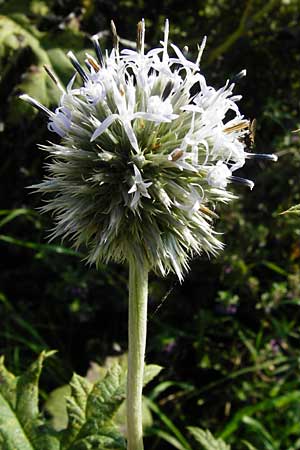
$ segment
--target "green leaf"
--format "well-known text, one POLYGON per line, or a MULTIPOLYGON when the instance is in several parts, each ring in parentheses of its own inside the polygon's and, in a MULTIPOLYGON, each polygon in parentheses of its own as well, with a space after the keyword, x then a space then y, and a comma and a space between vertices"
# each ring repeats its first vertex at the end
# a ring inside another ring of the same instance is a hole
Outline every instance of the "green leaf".
POLYGON ((70 395, 65 397, 68 422, 68 427, 63 438, 63 448, 68 448, 75 441, 83 426, 86 420, 86 405, 88 396, 92 388, 92 384, 87 380, 83 378, 78 375, 74 374, 70 383, 71 392, 70 395))
POLYGON ((270 261, 263 260, 262 262, 261 260, 261 264, 268 268, 276 273, 277 273, 284 276, 288 276, 288 272, 276 264, 270 261))
POLYGON ((264 400, 254 405, 247 406, 239 410, 227 424, 221 434, 222 437, 225 438, 233 434, 238 428, 241 422, 247 416, 251 416, 258 412, 262 412, 270 410, 277 410, 287 406, 294 402, 299 403, 300 399, 300 391, 294 391, 289 393, 278 397, 264 400))
POLYGON ((17 380, 15 376, 7 370, 4 364, 4 358, 3 355, 0 359, 0 395, 2 395, 4 399, 8 402, 11 407, 14 408, 16 403, 16 390, 17 380))
POLYGON ((195 427, 188 427, 188 429, 191 433, 197 442, 199 442, 205 450, 230 450, 231 447, 226 444, 222 439, 217 439, 207 430, 205 431, 199 428, 195 427))
POLYGON ((145 366, 144 374, 144 378, 143 383, 145 387, 148 383, 149 383, 160 373, 163 368, 160 366, 152 364, 145 366))
POLYGON ((59 245, 45 244, 38 243, 29 241, 21 240, 8 235, 0 234, 0 241, 6 242, 6 243, 23 247, 32 249, 41 253, 48 252, 52 252, 60 254, 64 254, 79 257, 83 257, 83 254, 74 250, 59 245))
MULTIPOLYGON (((60 96, 60 92, 46 73, 43 66, 47 65, 55 71, 59 80, 65 83, 69 80, 73 72, 72 66, 66 53, 71 47, 75 52, 79 50, 84 52, 84 34, 78 31, 68 29, 64 30, 57 35, 39 31, 26 15, 30 13, 30 8, 33 3, 23 1, 21 7, 5 8, 7 15, 0 15, 0 65, 1 69, 0 88, 5 89, 15 72, 20 69, 23 73, 18 78, 19 82, 8 91, 9 99, 9 106, 6 120, 12 124, 19 123, 20 119, 26 117, 33 118, 36 113, 31 106, 19 99, 16 94, 23 92, 34 98, 46 106, 57 104, 60 96)), ((43 8, 43 2, 36 2, 35 7, 43 8)))
MULTIPOLYGON (((54 429, 58 431, 66 429, 68 425, 68 411, 70 416, 69 423, 73 422, 64 438, 64 446, 69 445, 79 432, 85 423, 87 411, 86 408, 89 395, 93 399, 89 401, 91 415, 97 416, 91 413, 93 408, 97 408, 96 402, 100 402, 99 409, 100 421, 107 420, 108 416, 113 417, 113 422, 119 430, 126 430, 126 401, 123 402, 125 391, 127 364, 127 354, 116 357, 107 357, 103 367, 95 363, 91 363, 91 368, 88 370, 86 378, 82 378, 75 374, 71 381, 70 386, 66 385, 58 388, 51 392, 45 404, 44 409, 51 417, 51 423, 54 429), (107 388, 105 378, 110 368, 114 374, 116 364, 120 371, 120 375, 121 385, 116 392, 107 388), (95 389, 92 388, 95 383, 96 385, 95 389), (104 408, 108 409, 104 413, 104 408), (104 398, 106 393, 107 399, 104 398), (115 399, 112 403, 113 396, 115 399)), ((145 365, 144 385, 150 382, 160 372, 162 368, 156 365, 145 365)), ((143 398, 143 425, 144 429, 149 428, 153 422, 151 412, 147 404, 147 400, 143 398)))
POLYGON ((46 411, 51 417, 50 423, 53 428, 58 431, 66 429, 68 425, 68 417, 66 407, 66 398, 71 396, 71 387, 68 385, 64 385, 53 390, 49 395, 44 406, 44 411, 46 411))
POLYGON ((20 209, 6 210, 0 210, 0 216, 4 215, 5 217, 1 220, 0 221, 0 228, 11 221, 18 217, 22 215, 29 216, 27 215, 32 215, 35 213, 32 210, 24 208, 18 208, 20 209))
POLYGON ((183 448, 187 450, 191 450, 191 448, 189 444, 181 432, 176 426, 163 412, 158 406, 157 404, 148 398, 144 399, 146 400, 147 404, 152 411, 158 416, 160 420, 166 427, 170 433, 175 436, 176 440, 181 444, 183 448))
POLYGON ((250 450, 259 450, 250 443, 248 441, 242 440, 241 443, 244 443, 242 444, 246 445, 247 449, 250 450))
POLYGON ((5 399, 3 395, 0 395, 0 435, 2 440, 3 450, 34 450, 34 447, 30 443, 15 414, 9 404, 5 399))
POLYGON ((101 425, 107 423, 113 416, 125 398, 126 388, 126 380, 124 372, 122 373, 120 366, 114 365, 108 372, 108 373, 104 379, 94 385, 93 389, 87 403, 87 418, 91 417, 96 418, 101 425))
POLYGON ((23 14, 28 13, 37 13, 36 8, 36 4, 39 3, 44 3, 37 0, 11 0, 7 2, 2 2, 5 4, 1 5, 1 9, 3 14, 11 14, 15 12, 16 11, 23 14))
POLYGON ((119 365, 114 365, 107 373, 105 377, 93 385, 86 379, 75 375, 71 382, 71 395, 67 399, 67 409, 69 421, 67 430, 64 433, 62 444, 62 450, 86 450, 98 447, 102 449, 110 449, 125 448, 125 441, 112 420, 124 399, 126 386, 125 379, 125 373, 119 365))
POLYGON ((53 352, 43 352, 24 374, 17 378, 4 367, 3 358, 0 363, 0 434, 1 450, 59 450, 59 441, 56 434, 46 426, 40 417, 38 405, 38 383, 40 374, 44 360, 53 354, 53 352))
POLYGON ((287 210, 280 213, 279 215, 284 215, 288 214, 295 215, 299 216, 300 214, 300 204, 296 204, 298 205, 295 205, 291 207, 287 210))
POLYGON ((108 449, 125 449, 125 440, 114 421, 114 417, 125 397, 126 379, 126 371, 118 365, 114 365, 101 380, 93 384, 85 378, 75 374, 70 382, 70 386, 66 386, 60 393, 63 403, 67 405, 67 418, 66 429, 58 432, 49 427, 43 418, 39 410, 39 400, 38 383, 44 360, 55 352, 42 352, 38 358, 21 377, 16 377, 5 368, 3 358, 0 359, 0 446, 1 450, 87 450, 95 448, 108 449), (66 399, 62 398, 67 393, 66 399))
POLYGON ((243 423, 247 425, 251 429, 252 433, 256 433, 263 444, 265 449, 268 450, 278 450, 278 446, 271 435, 270 434, 266 429, 262 423, 257 420, 253 418, 248 416, 244 416, 243 419, 243 423))
POLYGON ((16 413, 20 420, 24 428, 26 429, 27 424, 31 424, 33 422, 37 419, 39 415, 38 398, 38 383, 44 360, 48 357, 53 355, 56 352, 42 352, 37 359, 24 374, 19 377, 17 381, 16 413))
POLYGON ((151 434, 157 436, 170 444, 175 448, 179 450, 186 450, 186 447, 179 441, 173 436, 165 431, 157 428, 151 428, 151 434))

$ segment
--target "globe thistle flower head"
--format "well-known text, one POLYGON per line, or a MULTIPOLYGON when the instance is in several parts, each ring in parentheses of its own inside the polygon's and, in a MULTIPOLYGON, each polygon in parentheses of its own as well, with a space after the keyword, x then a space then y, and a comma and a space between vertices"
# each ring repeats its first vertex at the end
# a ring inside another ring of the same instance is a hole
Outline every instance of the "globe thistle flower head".
MULTIPOLYGON (((254 182, 233 176, 233 172, 244 165, 247 158, 259 156, 246 151, 245 136, 249 134, 249 121, 244 119, 236 103, 241 97, 233 94, 234 84, 228 81, 219 89, 208 86, 199 66, 205 42, 199 48, 197 61, 190 61, 178 47, 168 42, 169 25, 166 21, 163 41, 159 47, 145 51, 145 29, 143 20, 138 25, 137 50, 127 49, 119 50, 119 40, 114 25, 113 32, 114 49, 103 54, 97 36, 92 38, 97 57, 87 54, 84 68, 71 51, 68 55, 82 82, 82 87, 74 87, 75 75, 65 90, 59 83, 52 72, 47 69, 61 91, 60 106, 53 112, 26 95, 20 96, 45 113, 48 119, 48 129, 61 137, 61 144, 53 143, 40 147, 49 153, 51 160, 47 165, 47 176, 35 189, 50 196, 42 209, 53 213, 55 220, 53 237, 69 238, 76 247, 87 246, 89 263, 112 260, 119 262, 134 258, 142 262, 146 261, 149 267, 163 275, 171 271, 181 279, 191 257, 204 252, 210 255, 216 255, 223 247, 214 228, 213 220, 216 215, 213 211, 217 203, 227 203, 235 197, 229 190, 231 182, 241 182, 252 188, 254 182), (228 121, 228 112, 232 118, 228 121)), ((275 155, 261 155, 266 159, 276 160, 275 155)))

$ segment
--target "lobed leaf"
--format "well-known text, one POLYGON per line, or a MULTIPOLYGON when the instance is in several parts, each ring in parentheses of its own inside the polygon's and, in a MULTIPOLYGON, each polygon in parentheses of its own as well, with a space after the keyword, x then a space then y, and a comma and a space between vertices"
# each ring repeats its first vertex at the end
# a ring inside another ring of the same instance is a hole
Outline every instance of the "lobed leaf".
POLYGON ((0 434, 1 450, 60 450, 59 441, 55 432, 49 429, 41 419, 39 415, 38 400, 38 383, 44 360, 55 352, 42 352, 37 361, 33 363, 27 371, 19 377, 16 377, 5 368, 3 358, 0 360, 0 434))
POLYGON ((67 399, 68 427, 64 434, 62 442, 62 450, 87 450, 98 447, 102 449, 110 449, 125 448, 125 440, 111 420, 116 413, 124 399, 126 386, 125 381, 125 372, 121 370, 120 365, 114 365, 107 373, 105 377, 93 385, 86 379, 75 374, 71 382, 71 394, 67 399))
POLYGON ((199 428, 195 427, 188 427, 188 429, 195 439, 196 441, 200 443, 205 450, 230 450, 231 447, 225 443, 222 439, 217 439, 207 430, 205 431, 199 428))

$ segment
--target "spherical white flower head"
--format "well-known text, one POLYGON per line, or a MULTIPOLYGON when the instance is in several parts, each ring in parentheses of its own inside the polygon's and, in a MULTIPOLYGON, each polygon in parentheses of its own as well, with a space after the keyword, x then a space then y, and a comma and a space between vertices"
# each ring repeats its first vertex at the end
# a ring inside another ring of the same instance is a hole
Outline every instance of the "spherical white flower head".
MULTIPOLYGON (((170 271, 176 272, 180 280, 191 255, 202 253, 215 254, 223 248, 213 228, 213 210, 218 202, 227 202, 235 196, 227 190, 229 182, 241 181, 252 187, 252 182, 233 176, 232 172, 244 165, 246 157, 256 156, 245 151, 245 137, 249 132, 249 122, 243 118, 236 103, 241 97, 232 95, 234 84, 227 81, 224 87, 217 90, 207 85, 199 66, 205 40, 200 48, 196 62, 189 61, 178 47, 168 44, 168 20, 166 24, 162 45, 144 53, 144 21, 138 24, 137 50, 125 49, 119 52, 119 42, 114 28, 114 49, 103 56, 98 40, 93 38, 97 59, 87 53, 86 68, 82 67, 72 52, 68 54, 74 67, 82 80, 82 87, 74 87, 74 76, 66 90, 57 81, 54 75, 48 71, 62 92, 60 104, 54 113, 26 95, 21 96, 49 116, 48 128, 62 137, 61 143, 42 146, 54 159, 47 165, 48 177, 36 188, 51 196, 43 210, 53 212, 56 222, 53 236, 69 237, 77 247, 85 245, 88 249, 88 261, 97 263, 110 260, 122 261, 133 257, 148 263, 149 267, 164 275, 170 271), (227 121, 229 111, 232 118, 227 121)), ((264 158, 275 159, 274 156, 263 155, 264 158)))

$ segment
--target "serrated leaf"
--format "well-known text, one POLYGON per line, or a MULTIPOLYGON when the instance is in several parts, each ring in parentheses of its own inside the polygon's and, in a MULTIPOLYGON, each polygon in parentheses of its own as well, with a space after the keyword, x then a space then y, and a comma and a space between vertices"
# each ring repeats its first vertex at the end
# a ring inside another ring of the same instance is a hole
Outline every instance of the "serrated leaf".
POLYGON ((16 399, 16 392, 17 380, 15 376, 7 370, 4 364, 4 358, 5 357, 1 356, 0 361, 0 393, 3 397, 9 404, 13 409, 15 407, 16 399))
POLYGON ((188 429, 193 436, 196 441, 200 443, 205 450, 230 450, 231 447, 225 443, 222 439, 218 439, 214 438, 214 437, 209 430, 205 430, 205 431, 199 428, 195 427, 188 427, 188 429))
POLYGON ((125 448, 125 440, 111 420, 125 398, 125 391, 126 387, 125 378, 125 373, 118 364, 109 369, 105 377, 93 385, 88 380, 78 376, 74 376, 71 383, 71 395, 67 399, 67 410, 69 419, 69 423, 62 442, 62 450, 86 450, 94 448, 93 445, 103 449, 125 448))
POLYGON ((90 435, 78 441, 72 446, 72 450, 88 450, 98 448, 102 450, 107 449, 124 449, 124 439, 120 435, 114 428, 109 428, 107 429, 102 429, 101 434, 90 435))
POLYGON ((125 396, 125 385, 126 371, 116 364, 107 373, 105 377, 93 385, 85 378, 74 374, 69 387, 69 394, 66 399, 68 418, 68 428, 60 432, 50 429, 41 416, 38 406, 38 382, 44 360, 55 352, 43 352, 24 374, 17 378, 4 367, 3 357, 0 361, 0 446, 1 450, 88 450, 93 448, 110 449, 125 449, 125 440, 112 420, 125 396))
MULTIPOLYGON (((117 364, 121 367, 122 375, 124 382, 122 389, 122 396, 124 393, 123 389, 125 386, 125 379, 127 367, 127 355, 125 354, 116 357, 107 357, 103 367, 93 361, 85 379, 83 379, 77 375, 74 376, 70 384, 73 385, 73 389, 68 385, 58 388, 51 392, 45 404, 44 409, 51 417, 51 423, 54 429, 58 431, 66 429, 68 425, 67 403, 68 405, 69 413, 77 416, 77 420, 84 414, 85 406, 79 406, 73 397, 76 396, 79 389, 78 383, 82 383, 86 380, 89 382, 88 387, 97 382, 98 383, 105 378, 109 369, 117 364)), ((113 418, 115 424, 119 430, 125 433, 126 427, 126 400, 118 408, 113 418)), ((161 371, 161 367, 156 365, 146 365, 145 371, 144 385, 151 381, 161 371)), ((143 426, 145 429, 152 426, 153 421, 151 412, 146 401, 143 401, 143 426)), ((73 436, 68 436, 69 442, 74 441, 75 431, 73 436)), ((64 445, 67 445, 67 438, 65 436, 64 445)), ((72 429, 74 430, 77 425, 73 424, 72 429)), ((71 420, 76 419, 72 415, 71 420)), ((77 426, 77 434, 80 429, 77 426)))
POLYGON ((1 393, 0 395, 0 434, 2 441, 2 450, 34 450, 34 448, 31 444, 26 435, 16 415, 11 406, 5 399, 1 393))
POLYGON ((68 448, 76 439, 78 435, 82 429, 86 420, 86 405, 89 393, 92 389, 92 385, 89 381, 82 377, 76 374, 74 374, 70 383, 71 390, 70 395, 65 397, 67 417, 68 419, 68 426, 67 430, 64 434, 63 439, 63 448, 68 448))
POLYGON ((0 366, 0 424, 1 450, 59 450, 59 441, 56 434, 45 425, 39 415, 38 402, 38 383, 40 374, 44 360, 53 354, 53 352, 43 352, 39 357, 37 361, 31 365, 29 369, 20 377, 16 378, 5 368, 2 359, 0 366))
POLYGON ((150 364, 145 366, 144 374, 143 385, 145 386, 149 383, 160 373, 163 368, 164 367, 162 367, 158 365, 150 364))
POLYGON ((26 427, 26 424, 31 422, 38 418, 39 414, 38 397, 38 383, 44 360, 48 357, 52 355, 52 352, 42 352, 37 359, 24 374, 20 376, 17 381, 16 413, 20 418, 22 425, 26 427))
POLYGON ((126 390, 126 386, 125 375, 122 371, 119 365, 114 365, 108 372, 104 379, 96 383, 95 384, 87 403, 87 417, 96 417, 100 424, 106 424, 113 416, 125 398, 126 390))

